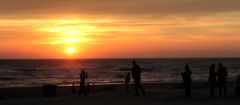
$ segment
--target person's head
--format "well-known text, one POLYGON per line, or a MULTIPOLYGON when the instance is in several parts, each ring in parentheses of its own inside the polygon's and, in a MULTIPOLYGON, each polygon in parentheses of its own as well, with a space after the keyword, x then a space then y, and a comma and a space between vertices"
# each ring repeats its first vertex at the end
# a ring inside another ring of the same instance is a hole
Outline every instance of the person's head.
POLYGON ((133 65, 136 65, 136 61, 134 59, 132 62, 133 65))
POLYGON ((222 67, 223 65, 223 63, 219 63, 219 66, 222 67))
POLYGON ((81 70, 79 74, 80 75, 84 73, 84 70, 81 70))
POLYGON ((211 64, 211 67, 214 68, 215 66, 215 64, 211 64))
POLYGON ((72 83, 73 87, 75 84, 76 83, 72 83))
POLYGON ((185 66, 186 71, 187 70, 189 70, 189 65, 187 63, 185 66))

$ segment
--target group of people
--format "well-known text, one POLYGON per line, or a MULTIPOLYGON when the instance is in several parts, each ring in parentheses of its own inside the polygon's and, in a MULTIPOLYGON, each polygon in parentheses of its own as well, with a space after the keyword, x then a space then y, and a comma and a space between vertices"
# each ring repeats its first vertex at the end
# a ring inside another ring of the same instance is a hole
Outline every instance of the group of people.
MULTIPOLYGON (((140 66, 136 63, 136 61, 131 62, 133 63, 132 71, 131 75, 132 73, 132 77, 134 81, 135 92, 135 96, 139 96, 139 88, 141 91, 143 96, 145 96, 146 95, 144 89, 141 84, 141 70, 140 66)), ((85 81, 87 78, 88 77, 87 72, 86 73, 83 69, 79 75, 80 79, 80 89, 78 93, 79 96, 83 94, 85 96, 87 96, 86 88, 85 83, 85 81)), ((130 77, 130 73, 128 73, 126 77, 125 84, 126 82, 126 91, 128 91, 129 87, 130 77)), ((72 93, 75 94, 76 92, 76 88, 74 83, 73 82, 72 89, 72 93)))
MULTIPOLYGON (((209 69, 209 76, 208 80, 209 80, 210 93, 213 97, 215 94, 215 87, 218 86, 219 88, 219 93, 221 97, 222 95, 222 91, 225 97, 227 94, 227 78, 228 72, 226 68, 227 67, 224 67, 222 63, 219 63, 217 70, 215 64, 212 64, 209 69)), ((139 96, 139 88, 141 91, 143 96, 147 95, 146 94, 144 89, 141 84, 141 68, 135 61, 132 62, 133 65, 131 73, 129 71, 125 77, 125 89, 127 93, 129 89, 129 84, 131 76, 132 76, 134 83, 135 92, 135 96, 139 96)), ((191 92, 192 78, 191 79, 192 72, 189 66, 190 65, 185 65, 185 71, 181 74, 183 81, 185 90, 185 94, 188 98, 189 97, 191 96, 191 92)), ((86 88, 85 85, 85 81, 88 76, 86 72, 85 71, 81 71, 80 76, 80 89, 78 95, 82 95, 87 96, 86 88)))
MULTIPOLYGON (((209 78, 208 76, 210 91, 210 95, 213 96, 215 95, 215 87, 218 86, 219 88, 219 95, 222 96, 222 91, 225 97, 227 94, 227 78, 228 72, 226 67, 224 67, 222 63, 219 63, 219 65, 217 69, 217 70, 216 72, 216 68, 215 64, 212 64, 209 69, 209 78)), ((189 97, 191 96, 191 87, 192 81, 191 77, 192 73, 189 67, 189 65, 185 65, 185 70, 182 74, 182 78, 184 83, 185 93, 186 96, 189 97)))
POLYGON ((141 70, 140 66, 135 62, 137 61, 133 61, 132 63, 133 65, 132 69, 132 73, 130 74, 130 72, 127 73, 125 77, 125 89, 127 93, 129 89, 129 83, 131 78, 131 74, 132 74, 132 77, 134 81, 135 95, 135 96, 139 96, 139 88, 141 91, 143 96, 147 95, 146 94, 144 89, 141 84, 141 70))

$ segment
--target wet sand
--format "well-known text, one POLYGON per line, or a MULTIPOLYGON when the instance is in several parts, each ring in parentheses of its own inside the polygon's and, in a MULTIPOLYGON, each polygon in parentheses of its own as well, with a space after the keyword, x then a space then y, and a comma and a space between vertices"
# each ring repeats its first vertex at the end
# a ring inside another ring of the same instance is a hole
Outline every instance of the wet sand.
POLYGON ((192 97, 188 98, 184 96, 184 91, 180 84, 144 84, 145 89, 147 94, 146 96, 137 96, 139 97, 134 96, 134 91, 132 86, 127 94, 123 89, 124 85, 120 85, 102 86, 97 86, 95 92, 89 93, 87 97, 74 95, 71 95, 71 91, 70 87, 58 87, 58 97, 52 97, 48 98, 44 97, 40 87, 38 88, 15 88, 1 89, 1 92, 4 98, 0 100, 0 105, 113 105, 111 104, 118 105, 240 105, 240 97, 236 97, 234 94, 234 88, 228 88, 228 97, 222 97, 218 96, 218 91, 216 88, 216 96, 209 96, 209 90, 207 87, 203 87, 196 84, 193 87, 192 93, 192 97), (8 92, 8 94, 5 93, 8 92))

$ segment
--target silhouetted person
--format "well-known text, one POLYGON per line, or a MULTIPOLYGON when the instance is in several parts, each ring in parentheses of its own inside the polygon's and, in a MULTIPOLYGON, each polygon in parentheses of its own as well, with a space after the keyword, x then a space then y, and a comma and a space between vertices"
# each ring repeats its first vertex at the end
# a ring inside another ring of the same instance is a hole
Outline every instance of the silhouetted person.
POLYGON ((226 68, 224 67, 222 63, 219 63, 219 65, 218 69, 216 73, 217 77, 217 81, 219 88, 219 95, 222 96, 222 90, 223 88, 224 96, 228 95, 227 94, 227 78, 228 72, 226 68))
POLYGON ((209 76, 208 80, 209 80, 210 91, 210 95, 213 96, 215 95, 215 91, 216 81, 216 75, 215 68, 216 68, 214 64, 212 64, 209 69, 209 76))
POLYGON ((129 88, 130 76, 130 74, 129 71, 125 77, 125 91, 128 92, 129 88))
POLYGON ((78 95, 80 96, 83 92, 84 96, 87 96, 86 91, 85 84, 85 80, 87 77, 87 73, 85 71, 81 71, 80 76, 80 90, 78 95))
POLYGON ((76 88, 75 83, 73 83, 71 88, 72 92, 72 94, 76 94, 76 88))
POLYGON ((141 70, 140 66, 136 64, 136 61, 131 62, 133 63, 132 73, 132 77, 134 80, 135 92, 135 96, 138 96, 139 94, 138 88, 140 88, 142 92, 143 96, 145 96, 145 92, 141 84, 141 70))
POLYGON ((185 92, 185 96, 188 97, 192 96, 191 95, 191 81, 192 83, 191 76, 192 73, 188 65, 185 65, 185 70, 182 74, 182 78, 184 83, 185 92))

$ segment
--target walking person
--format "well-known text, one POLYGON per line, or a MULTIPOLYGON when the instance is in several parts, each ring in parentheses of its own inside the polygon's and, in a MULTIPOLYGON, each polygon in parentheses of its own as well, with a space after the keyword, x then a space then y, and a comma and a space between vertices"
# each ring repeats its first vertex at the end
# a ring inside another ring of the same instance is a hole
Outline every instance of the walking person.
POLYGON ((226 68, 224 67, 222 63, 219 63, 219 65, 218 69, 216 73, 217 77, 217 81, 219 88, 219 95, 222 96, 222 89, 224 93, 224 96, 228 95, 227 94, 227 78, 228 72, 226 68))
POLYGON ((215 95, 215 91, 216 81, 216 76, 215 67, 216 69, 215 64, 212 64, 209 69, 209 77, 208 77, 210 89, 210 95, 213 96, 215 95))
POLYGON ((135 96, 139 96, 139 92, 138 89, 139 87, 142 92, 143 96, 145 96, 145 92, 141 84, 141 70, 140 66, 136 64, 136 61, 131 62, 133 63, 132 73, 132 77, 134 80, 135 94, 135 96))
POLYGON ((78 96, 79 95, 80 96, 83 92, 84 96, 87 96, 86 92, 85 81, 87 78, 87 74, 84 70, 80 72, 82 73, 78 74, 80 75, 80 88, 78 96))
POLYGON ((192 73, 188 65, 185 65, 185 70, 182 74, 182 78, 184 83, 185 92, 185 96, 187 97, 191 97, 191 82, 192 84, 191 75, 192 73))

